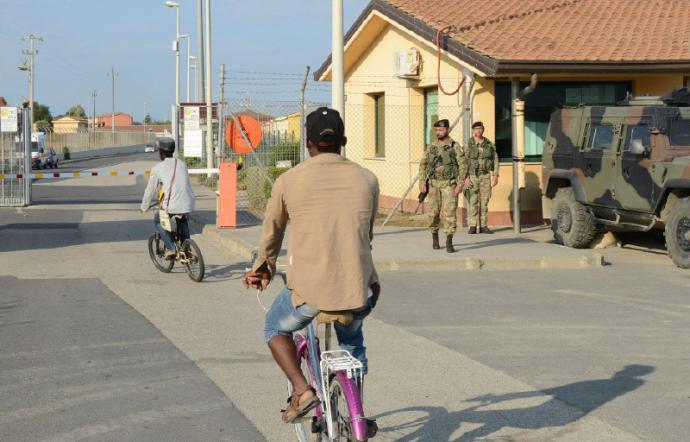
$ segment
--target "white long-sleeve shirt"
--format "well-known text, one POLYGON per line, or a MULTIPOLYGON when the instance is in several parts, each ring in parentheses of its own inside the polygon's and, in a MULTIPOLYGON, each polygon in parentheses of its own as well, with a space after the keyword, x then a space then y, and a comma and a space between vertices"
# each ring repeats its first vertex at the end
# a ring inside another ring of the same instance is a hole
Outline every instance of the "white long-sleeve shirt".
POLYGON ((186 164, 183 160, 177 159, 177 170, 170 194, 169 205, 168 204, 168 193, 170 189, 170 184, 173 177, 176 158, 167 158, 152 168, 150 177, 142 200, 141 209, 144 211, 148 210, 155 195, 157 198, 157 191, 160 187, 165 194, 162 201, 162 208, 167 209, 168 213, 175 214, 186 214, 194 211, 195 205, 195 196, 192 189, 186 164))

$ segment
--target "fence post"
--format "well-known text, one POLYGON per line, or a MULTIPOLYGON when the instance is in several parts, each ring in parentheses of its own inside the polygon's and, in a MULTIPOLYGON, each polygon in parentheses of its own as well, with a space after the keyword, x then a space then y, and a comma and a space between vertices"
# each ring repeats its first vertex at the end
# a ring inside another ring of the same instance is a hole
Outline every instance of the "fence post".
POLYGON ((30 206, 32 197, 31 192, 31 152, 32 142, 31 137, 32 133, 31 122, 31 112, 25 104, 23 111, 23 124, 24 146, 24 206, 30 206))

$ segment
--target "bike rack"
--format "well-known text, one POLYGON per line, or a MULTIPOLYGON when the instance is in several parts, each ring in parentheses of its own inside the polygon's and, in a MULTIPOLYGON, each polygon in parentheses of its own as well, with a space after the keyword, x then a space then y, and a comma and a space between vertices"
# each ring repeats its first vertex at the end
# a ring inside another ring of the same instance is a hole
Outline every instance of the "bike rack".
MULTIPOLYGON (((348 351, 342 350, 335 350, 321 353, 321 361, 320 365, 322 374, 321 385, 325 396, 325 392, 330 392, 330 385, 331 375, 337 372, 345 372, 349 379, 356 378, 358 385, 363 385, 363 364, 357 359, 352 356, 348 351)), ((326 420, 329 438, 333 440, 333 423, 330 397, 325 397, 324 397, 326 420)))

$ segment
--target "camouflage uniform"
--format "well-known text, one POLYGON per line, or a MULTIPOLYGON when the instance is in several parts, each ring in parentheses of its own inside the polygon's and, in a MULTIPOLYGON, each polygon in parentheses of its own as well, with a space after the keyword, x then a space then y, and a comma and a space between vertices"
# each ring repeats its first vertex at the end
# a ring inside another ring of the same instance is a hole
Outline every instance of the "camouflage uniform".
POLYGON ((433 234, 438 232, 440 223, 442 220, 445 234, 452 237, 456 231, 458 199, 454 191, 457 184, 460 168, 458 158, 462 156, 459 145, 451 139, 449 144, 443 144, 439 142, 428 145, 425 149, 424 156, 420 164, 419 175, 420 182, 424 182, 431 166, 435 165, 429 176, 429 194, 430 200, 429 204, 430 218, 429 226, 433 234))
POLYGON ((488 138, 484 137, 483 142, 477 143, 472 136, 468 142, 465 154, 469 177, 473 183, 473 187, 466 191, 466 197, 469 201, 469 210, 468 223, 470 227, 477 226, 477 216, 480 215, 480 227, 487 227, 488 202, 491 196, 491 175, 498 177, 499 171, 499 162, 495 146, 488 138))

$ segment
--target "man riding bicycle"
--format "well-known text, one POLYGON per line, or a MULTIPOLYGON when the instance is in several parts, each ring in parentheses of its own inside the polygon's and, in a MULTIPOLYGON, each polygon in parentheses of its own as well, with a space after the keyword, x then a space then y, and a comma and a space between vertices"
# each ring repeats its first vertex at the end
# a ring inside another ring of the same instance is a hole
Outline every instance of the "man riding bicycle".
POLYGON ((293 393, 282 416, 285 423, 292 423, 320 404, 318 398, 299 367, 292 333, 305 327, 321 312, 341 314, 347 312, 355 319, 347 325, 334 323, 339 345, 361 361, 366 374, 367 361, 362 328, 363 319, 377 303, 380 288, 371 253, 373 226, 378 208, 379 186, 374 174, 340 155, 341 146, 345 146, 344 125, 338 111, 322 107, 306 116, 307 145, 311 158, 280 176, 275 182, 265 215, 257 260, 244 280, 245 286, 263 290, 267 288, 276 272, 276 263, 289 219, 288 284, 276 298, 266 316, 264 336, 274 358, 293 386, 293 393), (373 295, 368 297, 370 288, 373 295))
POLYGON ((189 178, 187 167, 185 162, 173 157, 175 149, 175 141, 171 138, 161 138, 156 141, 161 162, 152 168, 150 176, 141 204, 141 213, 146 212, 151 206, 152 198, 157 194, 160 209, 154 214, 154 223, 165 245, 165 252, 164 259, 173 260, 176 255, 176 248, 171 233, 162 226, 160 217, 180 215, 176 220, 181 242, 190 237, 187 216, 195 208, 195 198, 189 178))

